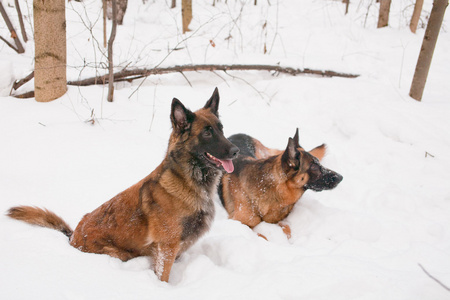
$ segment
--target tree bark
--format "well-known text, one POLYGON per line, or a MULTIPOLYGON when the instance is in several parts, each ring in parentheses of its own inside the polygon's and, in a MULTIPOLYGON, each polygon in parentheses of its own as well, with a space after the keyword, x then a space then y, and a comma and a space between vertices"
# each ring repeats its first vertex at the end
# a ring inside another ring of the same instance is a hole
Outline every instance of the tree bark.
POLYGON ((380 28, 388 26, 389 20, 389 14, 390 10, 391 0, 380 0, 380 6, 378 23, 377 28, 380 28))
POLYGON ((416 0, 410 24, 410 28, 411 32, 415 33, 417 28, 421 13, 423 5, 423 0, 416 0))
POLYGON ((35 99, 39 102, 47 102, 60 97, 67 91, 66 76, 66 31, 65 8, 65 1, 59 0, 34 0, 33 4, 34 10, 35 65, 35 99))
MULTIPOLYGON (((122 25, 123 23, 123 19, 127 9, 127 4, 128 0, 115 0, 117 12, 116 10, 116 19, 118 23, 118 25, 122 25)), ((109 20, 113 19, 113 8, 112 0, 106 0, 107 2, 107 16, 109 20)))
POLYGON ((192 19, 192 0, 182 0, 182 19, 183 33, 185 33, 188 31, 190 31, 188 27, 192 19))
MULTIPOLYGON (((13 38, 17 48, 12 48, 19 53, 24 53, 25 51, 10 20, 1 2, 0 3, 0 12, 8 28, 11 33, 11 38, 13 38)), ((7 43, 7 44, 11 45, 8 43, 7 43)))
POLYGON ((111 0, 112 4, 112 27, 109 41, 108 42, 108 55, 109 71, 108 78, 109 76, 108 85, 109 83, 108 89, 108 93, 107 100, 112 103, 114 96, 114 79, 113 66, 114 68, 113 61, 113 44, 115 39, 118 20, 117 22, 117 11, 118 9, 116 3, 117 0, 111 0))
POLYGON ((446 8, 449 4, 449 0, 434 0, 433 6, 425 33, 421 49, 419 55, 409 95, 414 99, 418 101, 421 101, 431 62, 441 26, 442 24, 446 8))
POLYGON ((105 49, 107 46, 107 20, 106 22, 107 16, 107 4, 106 0, 102 0, 103 10, 103 44, 105 49))

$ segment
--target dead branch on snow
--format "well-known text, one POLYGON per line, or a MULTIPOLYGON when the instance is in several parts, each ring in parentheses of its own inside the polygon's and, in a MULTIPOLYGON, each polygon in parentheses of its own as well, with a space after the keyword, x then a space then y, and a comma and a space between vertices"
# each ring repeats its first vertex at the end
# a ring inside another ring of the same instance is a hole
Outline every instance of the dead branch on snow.
MULTIPOLYGON (((203 65, 183 65, 163 68, 161 67, 148 69, 143 68, 128 70, 126 69, 116 73, 114 73, 114 81, 130 81, 150 76, 151 75, 158 75, 172 73, 180 73, 196 71, 247 71, 271 71, 271 72, 288 74, 294 76, 301 74, 310 75, 314 75, 324 77, 332 77, 355 78, 359 76, 354 74, 343 73, 327 70, 301 69, 297 69, 289 67, 284 67, 273 65, 225 65, 205 64, 203 65)), ((66 84, 77 86, 85 86, 99 84, 105 84, 109 82, 109 75, 105 75, 74 81, 70 81, 66 84)))

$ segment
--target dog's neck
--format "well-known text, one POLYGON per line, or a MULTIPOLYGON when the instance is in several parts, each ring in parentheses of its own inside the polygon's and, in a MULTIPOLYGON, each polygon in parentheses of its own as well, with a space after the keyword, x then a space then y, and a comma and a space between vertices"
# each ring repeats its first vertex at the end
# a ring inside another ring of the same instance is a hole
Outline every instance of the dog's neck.
POLYGON ((189 189, 193 193, 205 201, 209 201, 216 190, 222 171, 206 164, 199 158, 186 151, 178 150, 173 150, 168 152, 166 157, 167 163, 171 172, 176 175, 177 180, 183 183, 184 187, 189 189))

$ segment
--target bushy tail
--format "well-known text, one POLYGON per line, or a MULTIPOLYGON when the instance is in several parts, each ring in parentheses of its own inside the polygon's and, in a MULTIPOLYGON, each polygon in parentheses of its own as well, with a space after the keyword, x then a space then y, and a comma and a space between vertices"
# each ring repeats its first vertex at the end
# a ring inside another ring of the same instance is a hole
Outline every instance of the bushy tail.
POLYGON ((52 212, 45 209, 35 207, 27 206, 19 206, 17 207, 13 207, 8 210, 7 215, 8 216, 14 219, 20 220, 30 224, 36 225, 53 229, 60 231, 70 238, 73 232, 69 225, 61 218, 52 212))

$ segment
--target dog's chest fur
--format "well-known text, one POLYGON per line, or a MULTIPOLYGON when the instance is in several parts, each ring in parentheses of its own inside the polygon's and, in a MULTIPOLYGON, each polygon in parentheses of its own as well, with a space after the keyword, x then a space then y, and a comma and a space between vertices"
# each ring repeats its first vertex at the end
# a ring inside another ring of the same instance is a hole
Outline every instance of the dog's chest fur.
POLYGON ((220 173, 218 172, 207 172, 205 177, 204 170, 195 170, 199 168, 193 167, 190 171, 184 172, 178 169, 168 169, 164 171, 160 178, 159 183, 167 193, 173 197, 174 204, 182 213, 181 218, 178 220, 181 231, 180 239, 183 245, 182 248, 186 249, 209 230, 215 213, 214 204, 212 200, 212 196, 216 191, 216 187, 220 173), (204 174, 198 178, 194 176, 197 171, 204 174))
POLYGON ((208 231, 211 225, 212 221, 214 217, 214 205, 212 201, 210 201, 203 206, 202 210, 196 212, 191 215, 187 216, 182 219, 182 228, 181 241, 185 242, 189 242, 191 240, 197 240, 201 236, 208 231))
POLYGON ((212 200, 212 195, 205 190, 196 200, 196 208, 190 215, 184 216, 181 220, 181 224, 182 230, 180 239, 181 241, 181 246, 180 253, 184 252, 187 249, 194 243, 203 235, 208 232, 214 218, 215 212, 214 204, 212 200))

